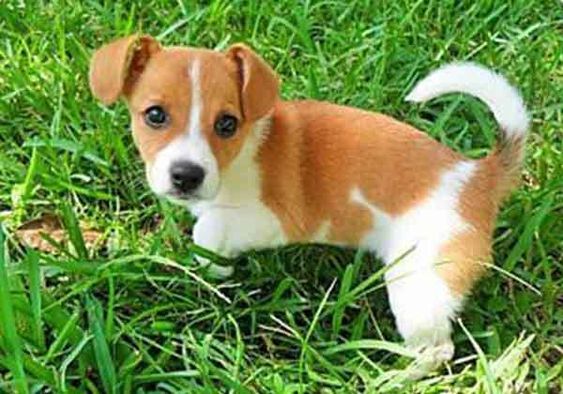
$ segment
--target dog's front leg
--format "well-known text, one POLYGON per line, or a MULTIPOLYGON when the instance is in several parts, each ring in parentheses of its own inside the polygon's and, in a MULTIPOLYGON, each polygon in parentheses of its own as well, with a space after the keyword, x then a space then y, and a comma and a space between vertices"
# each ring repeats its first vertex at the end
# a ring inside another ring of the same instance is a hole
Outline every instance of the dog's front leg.
MULTIPOLYGON (((275 247, 285 244, 285 237, 280 224, 275 215, 261 204, 251 204, 235 209, 211 209, 201 214, 194 228, 194 242, 198 245, 210 250, 226 258, 232 258, 243 252, 275 247)), ((197 257, 198 262, 203 265, 209 265, 209 272, 218 277, 226 277, 232 274, 234 268, 210 264, 209 259, 197 257)))
MULTIPOLYGON (((224 217, 214 212, 208 212, 200 216, 195 225, 193 231, 193 239, 195 244, 211 251, 223 257, 227 258, 234 257, 234 251, 229 249, 227 240, 228 236, 227 231, 228 227, 224 217)), ((199 256, 195 256, 196 261, 201 265, 207 267, 209 273, 213 276, 219 278, 226 278, 233 274, 233 268, 229 266, 223 266, 214 264, 207 258, 199 256)))

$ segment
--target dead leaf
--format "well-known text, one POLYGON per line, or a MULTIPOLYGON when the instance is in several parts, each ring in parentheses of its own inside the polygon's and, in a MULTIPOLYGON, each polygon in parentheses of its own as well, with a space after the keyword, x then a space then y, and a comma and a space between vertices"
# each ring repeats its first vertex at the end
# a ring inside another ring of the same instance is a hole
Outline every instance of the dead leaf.
MULTIPOLYGON (((43 252, 50 253, 55 253, 59 250, 55 246, 45 238, 49 238, 59 244, 67 245, 68 241, 68 237, 66 231, 62 226, 61 221, 56 215, 50 214, 45 214, 38 218, 25 223, 16 230, 15 235, 25 246, 36 249, 43 252)), ((103 234, 99 231, 89 228, 84 224, 80 222, 81 233, 87 248, 92 248, 98 246, 102 239, 103 234)))

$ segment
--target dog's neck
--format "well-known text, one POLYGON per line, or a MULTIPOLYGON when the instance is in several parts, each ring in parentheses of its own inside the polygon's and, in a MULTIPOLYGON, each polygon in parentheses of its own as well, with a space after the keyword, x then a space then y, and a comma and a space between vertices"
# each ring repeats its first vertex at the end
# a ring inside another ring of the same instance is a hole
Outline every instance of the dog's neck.
POLYGON ((307 204, 304 188, 304 173, 306 154, 306 146, 302 129, 300 115, 295 106, 295 102, 289 101, 278 101, 272 114, 270 129, 259 149, 257 159, 261 173, 261 198, 265 205, 273 211, 283 215, 289 219, 285 222, 291 226, 284 229, 291 233, 295 239, 299 239, 303 233, 307 232, 303 221, 306 216, 305 208, 307 204))

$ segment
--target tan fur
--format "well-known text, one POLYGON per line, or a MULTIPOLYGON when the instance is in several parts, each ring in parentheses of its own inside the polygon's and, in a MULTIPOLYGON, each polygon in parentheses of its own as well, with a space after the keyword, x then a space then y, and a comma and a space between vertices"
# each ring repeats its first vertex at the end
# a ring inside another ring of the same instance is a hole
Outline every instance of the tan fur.
POLYGON ((280 103, 276 106, 273 118, 273 127, 261 150, 259 159, 263 172, 264 201, 279 217, 287 234, 295 241, 307 241, 317 232, 323 223, 330 223, 329 240, 341 244, 355 246, 372 226, 372 218, 368 210, 350 201, 350 191, 355 187, 359 187, 372 203, 392 215, 399 215, 421 201, 437 183, 442 171, 461 159, 459 155, 411 127, 386 116, 352 108, 314 101, 280 103), (280 151, 284 153, 284 164, 276 163, 276 158, 280 156, 280 151))
POLYGON ((470 228, 450 241, 443 249, 437 270, 454 292, 461 295, 469 291, 472 284, 482 276, 488 264, 492 262, 491 248, 495 219, 498 212, 500 201, 507 191, 507 182, 513 185, 514 179, 508 180, 503 164, 499 156, 496 152, 479 161, 479 166, 476 172, 464 188, 459 201, 459 212, 470 228))
POLYGON ((498 145, 488 160, 493 163, 497 168, 497 174, 496 196, 497 200, 501 201, 506 198, 511 191, 519 184, 521 177, 521 168, 524 160, 525 146, 525 136, 511 138, 506 136, 506 134, 503 130, 501 134, 501 139, 498 145))

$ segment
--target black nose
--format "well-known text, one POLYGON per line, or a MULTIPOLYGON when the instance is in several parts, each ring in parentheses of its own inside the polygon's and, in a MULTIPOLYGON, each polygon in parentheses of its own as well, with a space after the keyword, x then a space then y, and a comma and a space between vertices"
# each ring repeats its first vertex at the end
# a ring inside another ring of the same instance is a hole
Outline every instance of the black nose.
POLYGON ((205 172, 201 166, 185 161, 181 161, 172 164, 170 172, 172 183, 175 188, 182 193, 188 193, 193 191, 201 185, 205 176, 205 172))

